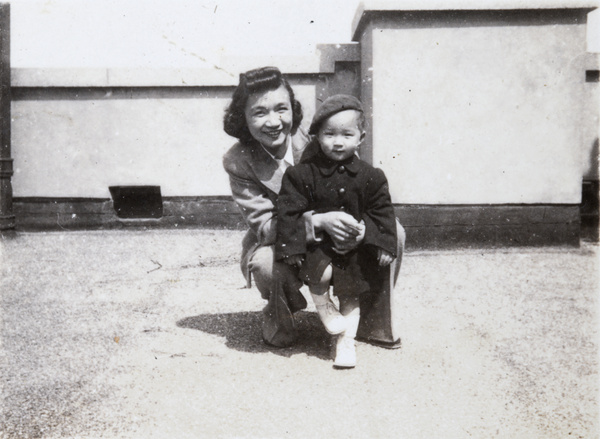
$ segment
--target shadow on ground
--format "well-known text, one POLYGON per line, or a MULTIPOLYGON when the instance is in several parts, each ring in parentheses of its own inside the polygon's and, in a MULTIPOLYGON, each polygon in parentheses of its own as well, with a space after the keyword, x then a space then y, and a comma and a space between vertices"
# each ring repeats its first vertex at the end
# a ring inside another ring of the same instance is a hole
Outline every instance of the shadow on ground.
POLYGON ((261 334, 262 312, 244 312, 217 314, 204 314, 183 318, 176 323, 178 327, 193 329, 220 336, 225 338, 227 347, 244 352, 261 353, 268 352, 287 357, 297 354, 304 354, 326 360, 330 359, 331 337, 322 326, 316 313, 303 311, 295 314, 296 322, 299 334, 297 342, 293 346, 286 348, 279 348, 267 345, 262 340, 261 334))

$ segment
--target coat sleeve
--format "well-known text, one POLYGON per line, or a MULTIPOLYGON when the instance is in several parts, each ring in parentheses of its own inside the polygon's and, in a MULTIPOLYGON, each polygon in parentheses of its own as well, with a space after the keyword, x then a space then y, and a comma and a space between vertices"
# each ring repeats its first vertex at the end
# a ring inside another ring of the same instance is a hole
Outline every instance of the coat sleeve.
POLYGON ((396 257, 397 242, 396 219, 387 180, 382 170, 374 168, 372 176, 367 185, 367 206, 365 212, 364 218, 366 229, 363 243, 367 245, 371 245, 385 250, 396 257))
POLYGON ((299 167, 289 167, 283 178, 280 192, 277 203, 277 215, 278 219, 277 228, 277 235, 275 251, 275 258, 279 260, 292 255, 305 254, 307 242, 306 223, 306 214, 309 209, 309 197, 307 193, 307 187, 303 180, 299 167))
POLYGON ((265 192, 253 179, 249 178, 251 173, 242 157, 236 157, 236 152, 233 148, 223 157, 223 164, 225 169, 229 176, 230 185, 233 199, 238 206, 245 221, 252 231, 256 234, 260 246, 275 244, 275 218, 276 214, 274 204, 265 192))

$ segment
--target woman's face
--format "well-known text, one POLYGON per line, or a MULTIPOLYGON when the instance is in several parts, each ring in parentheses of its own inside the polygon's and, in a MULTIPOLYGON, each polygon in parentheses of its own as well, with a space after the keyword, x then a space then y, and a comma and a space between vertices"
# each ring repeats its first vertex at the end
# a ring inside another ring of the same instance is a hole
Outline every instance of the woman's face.
POLYGON ((289 93, 283 85, 275 90, 252 94, 248 99, 245 110, 245 115, 248 128, 252 136, 266 148, 274 149, 278 148, 284 144, 291 130, 293 121, 293 113, 289 93))

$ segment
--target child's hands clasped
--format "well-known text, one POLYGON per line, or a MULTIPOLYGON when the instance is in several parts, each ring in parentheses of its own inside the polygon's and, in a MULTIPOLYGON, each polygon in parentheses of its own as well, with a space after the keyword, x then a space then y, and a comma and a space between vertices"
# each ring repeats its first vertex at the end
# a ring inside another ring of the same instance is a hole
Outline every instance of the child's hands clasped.
POLYGON ((380 248, 378 250, 378 258, 379 266, 385 266, 389 265, 392 261, 393 260, 393 256, 388 252, 380 248))
POLYGON ((298 268, 302 266, 303 259, 303 255, 292 255, 283 259, 286 264, 298 267, 298 268))

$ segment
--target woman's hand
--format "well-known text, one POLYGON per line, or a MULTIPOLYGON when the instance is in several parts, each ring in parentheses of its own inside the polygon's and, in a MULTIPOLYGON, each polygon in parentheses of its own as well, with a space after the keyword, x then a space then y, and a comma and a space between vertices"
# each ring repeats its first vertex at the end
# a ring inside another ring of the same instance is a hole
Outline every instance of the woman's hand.
POLYGON ((302 265, 303 259, 302 255, 290 255, 292 256, 285 257, 283 260, 286 264, 298 267, 299 269, 302 265))
POLYGON ((358 234, 355 239, 357 243, 359 243, 363 241, 365 236, 366 228, 364 221, 365 220, 361 220, 359 224, 358 234))
POLYGON ((380 266, 385 266, 389 265, 392 261, 393 260, 393 256, 388 252, 380 248, 378 250, 378 261, 380 266))
POLYGON ((360 223, 352 216, 344 212, 338 211, 334 211, 320 214, 314 214, 312 218, 314 227, 316 232, 326 232, 333 241, 336 247, 341 250, 350 250, 356 247, 364 238, 365 227, 363 222, 360 223))

